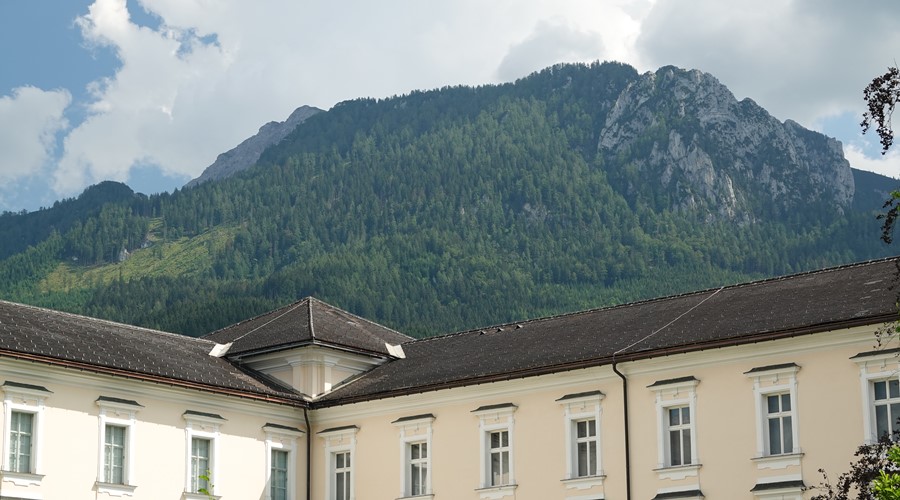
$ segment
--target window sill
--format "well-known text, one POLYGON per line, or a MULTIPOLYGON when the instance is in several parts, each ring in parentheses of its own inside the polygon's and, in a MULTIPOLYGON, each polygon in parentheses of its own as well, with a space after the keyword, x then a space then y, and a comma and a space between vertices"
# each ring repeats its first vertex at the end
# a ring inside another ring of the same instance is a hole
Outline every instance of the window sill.
POLYGON ((565 485, 567 489, 574 489, 583 490, 599 486, 603 486, 604 479, 606 478, 606 475, 602 473, 598 475, 575 477, 560 480, 565 485))
POLYGON ((801 464, 801 459, 804 454, 803 452, 796 453, 773 455, 752 458, 751 460, 756 463, 758 469, 783 469, 791 466, 795 466, 799 467, 801 464))
POLYGON ((433 494, 422 494, 424 495, 405 496, 397 498, 396 500, 433 500, 434 496, 433 494))
POLYGON ((13 483, 17 486, 39 486, 44 476, 38 474, 7 471, 2 471, 0 474, 0 480, 13 483))
POLYGON ((124 484, 118 484, 99 482, 99 481, 94 484, 98 493, 104 493, 111 496, 133 496, 136 486, 124 484))
POLYGON ((211 498, 217 500, 221 498, 220 496, 210 495, 205 494, 201 493, 185 492, 183 494, 182 500, 208 500, 211 498))
POLYGON ((517 487, 517 484, 508 484, 510 485, 490 486, 476 489, 481 499, 492 500, 514 495, 514 491, 517 487))
POLYGON ((699 464, 689 464, 691 465, 670 466, 654 469, 657 474, 659 479, 680 480, 690 477, 697 477, 699 468, 703 465, 699 464))

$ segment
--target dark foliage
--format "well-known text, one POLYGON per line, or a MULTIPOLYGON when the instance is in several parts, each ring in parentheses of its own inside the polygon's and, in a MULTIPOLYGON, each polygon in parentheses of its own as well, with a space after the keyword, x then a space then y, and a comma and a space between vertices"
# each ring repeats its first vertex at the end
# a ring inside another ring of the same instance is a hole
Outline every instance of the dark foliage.
POLYGON ((823 483, 812 489, 819 492, 809 500, 871 500, 876 498, 871 489, 873 481, 878 478, 882 470, 891 470, 896 466, 890 459, 887 451, 897 444, 888 436, 883 436, 881 440, 873 444, 865 444, 860 446, 853 455, 857 458, 850 464, 850 469, 839 475, 835 482, 831 482, 826 472, 820 468, 819 472, 823 475, 823 483))
POLYGON ((892 114, 900 97, 900 70, 896 67, 890 67, 884 74, 874 78, 864 90, 864 98, 867 104, 868 111, 864 113, 861 125, 863 133, 867 132, 874 123, 882 146, 882 154, 886 154, 893 142, 893 133, 891 124, 892 114))

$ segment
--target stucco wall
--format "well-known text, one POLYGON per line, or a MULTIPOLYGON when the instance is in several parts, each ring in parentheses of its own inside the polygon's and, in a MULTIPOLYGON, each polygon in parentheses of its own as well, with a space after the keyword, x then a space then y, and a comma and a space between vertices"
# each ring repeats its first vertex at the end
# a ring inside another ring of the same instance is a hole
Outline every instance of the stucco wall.
MULTIPOLYGON (((132 485, 137 487, 130 498, 152 500, 181 498, 185 488, 187 451, 185 410, 221 415, 223 419, 215 443, 216 462, 212 476, 216 494, 226 499, 263 499, 268 475, 265 424, 271 423, 298 428, 302 426, 302 411, 288 407, 256 403, 236 398, 61 369, 2 360, 0 364, 0 380, 42 386, 52 392, 46 397, 40 432, 40 467, 38 473, 44 475, 39 486, 17 486, 6 479, 0 485, 0 495, 13 497, 75 500, 109 498, 108 494, 96 492, 99 459, 100 407, 94 402, 101 396, 131 400, 141 404, 133 428, 133 462, 128 465, 134 472, 132 485)), ((305 489, 305 437, 298 437, 295 454, 296 498, 303 498, 305 489)))

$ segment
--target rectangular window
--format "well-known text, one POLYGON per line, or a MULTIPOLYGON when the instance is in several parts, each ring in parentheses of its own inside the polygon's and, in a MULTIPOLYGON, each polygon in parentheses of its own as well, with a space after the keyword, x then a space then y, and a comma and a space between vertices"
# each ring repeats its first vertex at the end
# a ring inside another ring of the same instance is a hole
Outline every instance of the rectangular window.
POLYGON ((427 443, 423 442, 409 443, 409 456, 410 480, 409 491, 412 496, 427 494, 428 460, 428 450, 427 443))
POLYGON ((350 500, 352 467, 351 469, 351 452, 339 452, 333 454, 334 460, 334 471, 335 495, 334 500, 350 500))
POLYGON ((784 393, 780 394, 766 395, 767 421, 767 429, 769 454, 774 455, 788 453, 792 453, 794 446, 793 437, 791 399, 790 393, 784 393))
POLYGON ((211 454, 211 439, 193 437, 191 441, 191 492, 195 493, 199 493, 201 489, 205 490, 209 489, 210 460, 211 454))
POLYGON ((900 431, 900 426, 898 426, 898 418, 900 418, 900 382, 896 379, 892 379, 873 382, 874 396, 874 406, 876 425, 876 436, 879 438, 886 435, 891 437, 894 432, 900 431))
POLYGON ((271 465, 270 486, 271 500, 287 500, 288 480, 288 458, 289 456, 287 451, 273 449, 271 453, 271 465))
POLYGON ((32 472, 32 463, 34 428, 34 414, 26 412, 12 411, 10 421, 10 472, 28 473, 32 472))
POLYGON ((125 467, 126 445, 126 427, 111 425, 105 425, 105 432, 104 459, 104 482, 112 484, 125 484, 125 467))
POLYGON ((669 466, 687 465, 692 463, 691 450, 691 419, 689 406, 684 406, 680 407, 667 408, 668 421, 669 466))
POLYGON ((509 432, 504 430, 490 433, 490 468, 491 486, 497 486, 510 484, 509 463, 510 458, 509 437, 509 432))
POLYGON ((575 422, 576 437, 577 477, 593 476, 597 475, 597 442, 596 419, 586 419, 575 422))

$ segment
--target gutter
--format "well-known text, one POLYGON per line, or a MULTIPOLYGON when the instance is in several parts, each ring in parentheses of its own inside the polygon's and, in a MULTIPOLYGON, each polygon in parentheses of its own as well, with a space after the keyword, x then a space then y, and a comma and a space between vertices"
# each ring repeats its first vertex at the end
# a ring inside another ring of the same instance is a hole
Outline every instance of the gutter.
POLYGON ((306 427, 306 486, 306 500, 311 500, 311 448, 312 436, 310 422, 308 412, 308 408, 304 406, 303 411, 306 427))
POLYGON ((612 371, 622 379, 623 399, 624 435, 625 457, 626 496, 626 500, 631 500, 631 465, 630 442, 628 406, 628 390, 627 379, 623 373, 618 370, 614 354, 612 365, 612 371))

